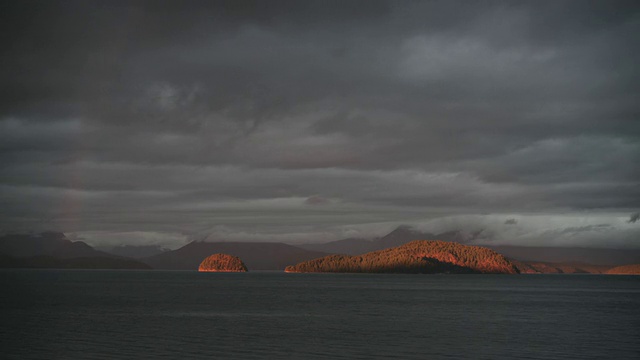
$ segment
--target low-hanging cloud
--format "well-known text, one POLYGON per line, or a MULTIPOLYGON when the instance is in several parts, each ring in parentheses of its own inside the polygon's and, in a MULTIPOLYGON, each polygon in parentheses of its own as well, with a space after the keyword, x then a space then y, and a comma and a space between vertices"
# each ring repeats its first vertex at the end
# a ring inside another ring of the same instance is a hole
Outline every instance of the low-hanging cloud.
MULTIPOLYGON (((327 6, 323 1, 234 2, 230 1, 173 3, 138 1, 98 4, 92 1, 46 2, 21 1, 8 3, 0 14, 0 32, 12 35, 3 41, 0 74, 0 231, 56 230, 100 234, 135 234, 133 242, 148 242, 156 233, 163 242, 212 229, 232 229, 218 234, 236 239, 267 234, 273 239, 286 234, 312 239, 383 229, 387 225, 469 214, 512 214, 515 224, 503 216, 493 232, 515 231, 523 224, 519 214, 630 213, 640 204, 640 127, 635 120, 640 109, 633 95, 640 90, 637 35, 640 31, 640 7, 633 1, 502 2, 460 3, 449 1, 412 2, 354 1, 327 6)), ((559 229, 595 225, 590 223, 555 228, 559 229)))

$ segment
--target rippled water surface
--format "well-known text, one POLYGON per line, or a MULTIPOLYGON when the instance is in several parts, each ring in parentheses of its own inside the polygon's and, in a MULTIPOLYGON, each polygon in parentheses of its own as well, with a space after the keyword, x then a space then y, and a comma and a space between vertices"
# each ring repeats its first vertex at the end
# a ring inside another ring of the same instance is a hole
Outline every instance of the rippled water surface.
POLYGON ((188 272, 132 271, 2 270, 0 276, 3 292, 0 302, 0 348, 3 359, 129 359, 152 358, 181 359, 219 358, 238 359, 466 359, 640 359, 640 277, 587 275, 377 275, 256 273, 226 274, 188 272))

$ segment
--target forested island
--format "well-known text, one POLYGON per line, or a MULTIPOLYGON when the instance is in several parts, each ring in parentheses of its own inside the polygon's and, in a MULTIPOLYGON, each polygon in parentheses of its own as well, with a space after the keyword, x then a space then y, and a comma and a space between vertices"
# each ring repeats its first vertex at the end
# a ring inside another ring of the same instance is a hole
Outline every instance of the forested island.
POLYGON ((640 264, 630 264, 632 265, 627 265, 615 267, 610 269, 606 272, 607 274, 622 275, 640 275, 640 264))
POLYGON ((520 272, 516 266, 502 255, 490 249, 478 246, 468 246, 452 242, 419 240, 410 242, 401 246, 355 256, 343 255, 331 255, 286 267, 285 272, 296 273, 307 273, 311 272, 328 273, 422 273, 426 274, 441 273, 466 274, 515 274, 520 272))
POLYGON ((204 259, 199 266, 198 271, 203 272, 247 272, 247 268, 240 258, 231 255, 219 253, 211 255, 204 259))
POLYGON ((79 269, 125 269, 196 270, 209 254, 226 254, 239 257, 248 270, 274 270, 296 272, 322 271, 328 264, 342 272, 433 272, 454 273, 487 272, 487 269, 475 267, 474 263, 490 263, 495 260, 485 260, 497 255, 504 256, 523 274, 640 274, 640 249, 608 249, 502 246, 466 246, 454 240, 464 238, 458 233, 442 233, 439 248, 471 248, 450 253, 457 261, 450 262, 448 257, 438 257, 424 250, 419 262, 416 253, 401 262, 389 265, 395 247, 402 247, 413 239, 425 239, 431 234, 418 232, 402 226, 377 240, 347 239, 321 244, 311 244, 308 250, 304 244, 296 246, 284 243, 242 242, 209 242, 195 241, 175 250, 163 249, 157 246, 100 247, 99 250, 82 241, 72 241, 60 232, 45 232, 38 234, 12 234, 0 236, 0 268, 79 269), (376 252, 378 258, 372 258, 366 253, 376 252), (490 249, 495 253, 484 253, 490 249), (468 256, 469 251, 475 255, 468 256))

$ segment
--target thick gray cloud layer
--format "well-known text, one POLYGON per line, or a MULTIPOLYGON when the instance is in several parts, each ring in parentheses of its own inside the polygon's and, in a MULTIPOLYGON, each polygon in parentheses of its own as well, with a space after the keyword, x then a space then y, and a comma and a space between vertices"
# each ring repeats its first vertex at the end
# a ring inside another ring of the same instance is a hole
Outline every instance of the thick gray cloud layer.
MULTIPOLYGON (((137 239, 176 239, 218 229, 224 237, 309 239, 318 240, 403 222, 421 223, 458 216, 499 213, 499 225, 517 214, 553 214, 558 218, 592 217, 573 238, 593 245, 592 234, 602 234, 601 220, 606 218, 614 229, 606 235, 626 246, 640 234, 636 223, 623 221, 640 207, 640 94, 639 59, 640 8, 635 1, 474 2, 182 1, 14 1, 3 4, 0 13, 0 230, 12 231, 46 228, 118 238, 135 233, 137 239)), ((573 223, 547 230, 535 217, 541 235, 560 237, 564 230, 578 227, 573 223)), ((529 226, 520 216, 508 229, 529 226)))

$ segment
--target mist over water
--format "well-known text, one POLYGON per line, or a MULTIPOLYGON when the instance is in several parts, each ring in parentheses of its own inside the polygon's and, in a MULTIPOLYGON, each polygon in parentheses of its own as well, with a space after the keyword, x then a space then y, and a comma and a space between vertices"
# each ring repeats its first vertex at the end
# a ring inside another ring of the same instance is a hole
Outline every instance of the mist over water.
POLYGON ((299 359, 456 359, 600 359, 604 358, 631 359, 640 357, 640 277, 627 276, 565 275, 504 276, 498 275, 406 275, 292 274, 261 272, 238 274, 148 271, 0 270, 0 280, 5 291, 0 301, 0 339, 3 358, 12 359, 217 358, 248 359, 282 358, 299 359))

